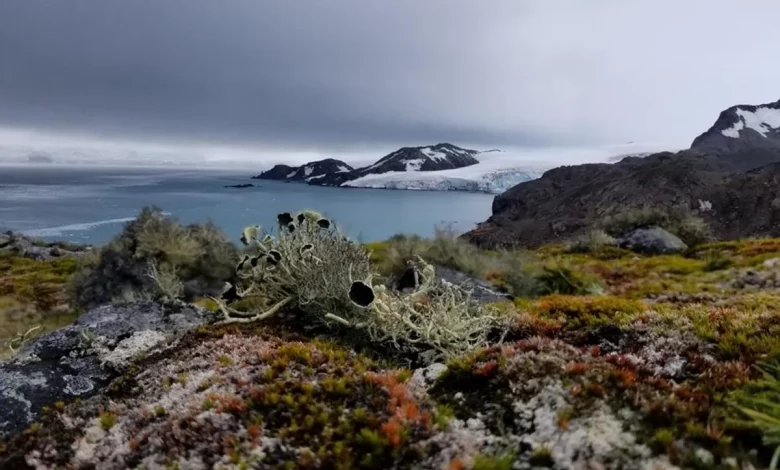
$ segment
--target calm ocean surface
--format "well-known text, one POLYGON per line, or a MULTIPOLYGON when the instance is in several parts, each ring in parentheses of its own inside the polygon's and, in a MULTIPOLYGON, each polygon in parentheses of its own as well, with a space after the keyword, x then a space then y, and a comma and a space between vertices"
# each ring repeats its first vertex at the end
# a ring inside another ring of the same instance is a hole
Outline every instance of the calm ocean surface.
POLYGON ((0 167, 0 229, 19 231, 48 240, 66 240, 79 243, 99 244, 111 239, 144 205, 156 205, 185 223, 212 220, 236 241, 245 225, 257 224, 272 228, 277 213, 294 211, 307 208, 317 210, 334 220, 342 231, 354 238, 366 242, 386 239, 397 232, 430 236, 436 226, 449 225, 458 232, 467 231, 490 215, 492 195, 455 192, 436 192, 327 188, 299 184, 248 180, 251 174, 211 170, 59 167, 0 167), (259 187, 243 189, 225 188, 226 184, 252 183, 259 187))

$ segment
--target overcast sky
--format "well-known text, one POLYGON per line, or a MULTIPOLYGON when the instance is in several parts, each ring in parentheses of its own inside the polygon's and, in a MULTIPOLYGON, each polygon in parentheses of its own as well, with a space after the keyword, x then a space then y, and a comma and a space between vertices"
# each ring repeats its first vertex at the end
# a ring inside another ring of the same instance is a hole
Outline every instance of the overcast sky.
POLYGON ((0 135, 29 136, 33 144, 49 137, 146 142, 338 154, 446 141, 481 148, 525 146, 583 146, 634 142, 688 143, 713 123, 721 110, 733 104, 770 102, 780 98, 780 67, 778 63, 780 0, 295 0, 202 0, 64 1, 10 0, 0 2, 0 135))

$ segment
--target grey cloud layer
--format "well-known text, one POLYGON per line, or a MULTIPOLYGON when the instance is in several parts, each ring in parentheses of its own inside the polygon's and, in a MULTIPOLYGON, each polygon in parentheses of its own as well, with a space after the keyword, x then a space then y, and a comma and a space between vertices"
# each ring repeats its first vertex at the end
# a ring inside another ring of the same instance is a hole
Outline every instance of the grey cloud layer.
POLYGON ((27 0, 0 2, 0 122, 1 126, 100 132, 162 139, 252 142, 292 148, 314 146, 333 149, 380 143, 412 144, 447 140, 488 145, 521 145, 659 140, 686 141, 711 124, 721 109, 735 103, 772 101, 779 95, 780 69, 772 59, 780 38, 780 30, 772 24, 780 9, 777 1, 647 1, 399 0, 379 2, 361 0, 287 1, 136 0, 129 2, 82 1, 52 2, 27 0))

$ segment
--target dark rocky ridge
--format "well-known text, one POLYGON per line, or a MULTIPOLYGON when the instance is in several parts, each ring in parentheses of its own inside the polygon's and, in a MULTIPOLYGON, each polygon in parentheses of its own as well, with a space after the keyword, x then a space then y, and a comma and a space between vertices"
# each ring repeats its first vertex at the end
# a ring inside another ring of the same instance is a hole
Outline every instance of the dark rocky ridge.
POLYGON ((325 159, 317 161, 311 162, 301 166, 295 167, 287 165, 277 165, 259 175, 253 177, 253 179, 262 179, 283 181, 308 182, 314 184, 313 182, 324 177, 336 176, 337 175, 354 171, 354 168, 341 160, 333 159, 325 159))
POLYGON ((286 165, 279 165, 253 178, 289 181, 304 181, 311 185, 332 186, 339 186, 344 183, 371 174, 380 174, 396 171, 435 171, 465 167, 479 163, 475 157, 479 152, 475 150, 466 149, 447 143, 441 143, 432 146, 414 147, 404 147, 383 157, 374 164, 358 169, 354 169, 345 163, 338 160, 330 159, 314 162, 298 167, 293 167, 286 165))
POLYGON ((491 217, 463 237, 480 246, 515 246, 534 247, 572 237, 607 216, 639 208, 684 208, 692 210, 709 223, 716 237, 726 239, 758 235, 779 236, 780 230, 780 125, 762 127, 763 133, 748 127, 729 132, 737 121, 745 125, 744 113, 755 113, 758 109, 780 110, 780 102, 757 106, 736 106, 722 112, 714 126, 695 139, 691 148, 677 153, 663 152, 642 158, 628 157, 615 164, 589 164, 559 167, 545 172, 541 178, 519 184, 494 199, 491 217))

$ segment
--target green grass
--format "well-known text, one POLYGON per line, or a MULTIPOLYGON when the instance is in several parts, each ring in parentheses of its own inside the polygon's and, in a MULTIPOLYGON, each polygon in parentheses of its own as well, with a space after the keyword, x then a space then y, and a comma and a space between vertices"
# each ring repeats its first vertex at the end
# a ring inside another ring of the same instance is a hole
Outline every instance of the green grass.
POLYGON ((71 275, 77 270, 78 261, 74 259, 60 259, 49 261, 37 261, 19 256, 4 255, 0 257, 0 359, 10 357, 11 351, 5 345, 8 340, 36 325, 42 327, 35 331, 36 336, 72 323, 79 314, 77 310, 71 308, 68 301, 67 283, 71 275))

